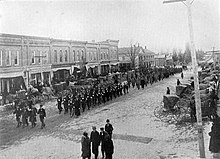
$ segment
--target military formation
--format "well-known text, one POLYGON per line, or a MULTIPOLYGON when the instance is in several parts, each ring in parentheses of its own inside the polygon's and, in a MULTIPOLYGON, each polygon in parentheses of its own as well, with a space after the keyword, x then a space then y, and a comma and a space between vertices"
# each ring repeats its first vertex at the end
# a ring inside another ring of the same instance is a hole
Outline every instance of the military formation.
POLYGON ((129 91, 129 87, 127 82, 122 83, 124 84, 119 83, 115 84, 111 83, 111 84, 98 85, 91 87, 88 88, 82 87, 79 89, 72 88, 69 92, 64 95, 59 95, 57 99, 57 106, 60 115, 63 110, 65 115, 69 113, 70 117, 76 116, 77 117, 81 115, 81 113, 85 112, 85 110, 89 110, 93 107, 95 107, 98 105, 103 104, 116 98, 128 93, 129 91))

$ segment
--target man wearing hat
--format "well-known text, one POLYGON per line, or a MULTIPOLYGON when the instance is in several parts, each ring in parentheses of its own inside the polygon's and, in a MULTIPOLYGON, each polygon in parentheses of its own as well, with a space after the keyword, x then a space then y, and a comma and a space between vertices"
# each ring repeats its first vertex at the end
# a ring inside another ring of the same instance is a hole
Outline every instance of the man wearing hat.
POLYGON ((107 124, 105 126, 105 130, 109 135, 112 140, 112 135, 113 127, 111 123, 110 125, 110 120, 108 119, 106 120, 107 124))
POLYGON ((99 131, 97 131, 95 126, 92 127, 93 131, 91 133, 90 138, 92 145, 92 152, 95 156, 95 159, 99 158, 98 157, 98 151, 100 143, 100 136, 98 132, 99 131))
POLYGON ((104 158, 104 145, 105 139, 107 135, 109 136, 107 132, 103 130, 105 129, 103 128, 104 127, 100 128, 100 136, 101 146, 102 158, 104 158))
POLYGON ((46 113, 44 108, 42 108, 43 106, 43 104, 40 104, 40 109, 38 111, 39 117, 42 124, 41 123, 41 128, 42 130, 44 126, 45 127, 44 117, 45 118, 46 117, 46 113))

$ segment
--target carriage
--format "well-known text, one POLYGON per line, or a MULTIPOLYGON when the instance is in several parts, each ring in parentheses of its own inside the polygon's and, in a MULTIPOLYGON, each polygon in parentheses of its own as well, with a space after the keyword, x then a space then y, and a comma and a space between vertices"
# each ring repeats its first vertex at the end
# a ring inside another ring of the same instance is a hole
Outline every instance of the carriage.
POLYGON ((163 100, 160 105, 159 105, 154 109, 154 113, 155 117, 159 118, 160 120, 165 122, 169 122, 174 120, 175 121, 180 121, 187 116, 187 112, 189 105, 189 100, 182 98, 176 95, 164 95, 163 98, 163 100))

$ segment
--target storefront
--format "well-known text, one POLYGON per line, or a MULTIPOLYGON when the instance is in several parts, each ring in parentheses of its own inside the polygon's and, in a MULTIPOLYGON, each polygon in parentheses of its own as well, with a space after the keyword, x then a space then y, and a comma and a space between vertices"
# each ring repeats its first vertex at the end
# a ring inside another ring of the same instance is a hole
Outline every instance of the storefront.
POLYGON ((53 66, 52 64, 52 69, 53 75, 52 79, 54 83, 64 82, 66 79, 70 77, 71 73, 71 66, 69 65, 55 65, 53 66))
POLYGON ((98 63, 89 63, 91 64, 87 64, 86 67, 87 73, 87 77, 96 77, 98 74, 98 63))

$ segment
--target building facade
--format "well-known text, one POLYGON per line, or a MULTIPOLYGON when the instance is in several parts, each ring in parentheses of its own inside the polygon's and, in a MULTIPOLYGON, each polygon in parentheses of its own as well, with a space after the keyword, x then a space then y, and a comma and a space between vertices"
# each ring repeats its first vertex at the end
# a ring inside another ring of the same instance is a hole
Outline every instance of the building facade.
POLYGON ((18 35, 6 34, 0 34, 0 90, 1 94, 13 93, 18 89, 26 87, 30 84, 40 82, 45 82, 50 83, 54 80, 63 81, 67 78, 66 77, 75 72, 83 67, 87 70, 87 73, 99 74, 105 74, 111 72, 118 63, 118 45, 119 41, 115 40, 108 40, 101 42, 96 42, 79 41, 67 40, 55 39, 40 37, 18 35))
POLYGON ((133 47, 129 47, 119 48, 119 50, 118 52, 120 65, 122 70, 139 69, 141 67, 153 67, 155 64, 155 58, 154 60, 155 53, 154 53, 146 48, 146 47, 144 48, 139 46, 135 46, 133 47), (132 62, 134 63, 133 65, 132 67, 132 62))

